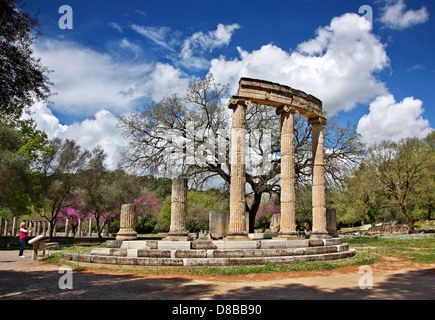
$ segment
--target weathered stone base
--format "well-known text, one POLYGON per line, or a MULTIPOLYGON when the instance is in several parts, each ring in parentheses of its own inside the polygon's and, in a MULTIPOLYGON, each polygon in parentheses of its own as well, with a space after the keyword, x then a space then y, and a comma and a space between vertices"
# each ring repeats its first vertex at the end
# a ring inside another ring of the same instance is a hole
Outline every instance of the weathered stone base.
POLYGON ((330 239, 332 238, 328 233, 318 232, 320 233, 312 232, 311 231, 310 239, 330 239))
POLYGON ((349 249, 348 244, 342 244, 339 238, 315 240, 310 239, 302 240, 255 240, 238 242, 234 241, 166 241, 149 240, 145 241, 124 241, 119 248, 95 248, 88 254, 64 253, 62 257, 67 260, 84 262, 94 264, 130 265, 143 266, 218 266, 241 265, 260 265, 270 263, 292 263, 296 261, 325 261, 342 259, 354 256, 356 253, 354 249, 349 249))
POLYGON ((164 241, 189 241, 192 239, 187 235, 173 235, 167 234, 169 235, 161 240, 164 241))
POLYGON ((300 239, 297 232, 293 234, 280 234, 276 237, 275 237, 271 239, 278 240, 300 240, 300 239))
POLYGON ((121 233, 117 232, 119 233, 116 236, 116 240, 122 240, 120 241, 127 240, 134 240, 138 238, 138 236, 136 232, 121 233))
POLYGON ((229 234, 228 236, 224 238, 224 241, 251 241, 252 239, 247 236, 249 235, 245 234, 229 234))

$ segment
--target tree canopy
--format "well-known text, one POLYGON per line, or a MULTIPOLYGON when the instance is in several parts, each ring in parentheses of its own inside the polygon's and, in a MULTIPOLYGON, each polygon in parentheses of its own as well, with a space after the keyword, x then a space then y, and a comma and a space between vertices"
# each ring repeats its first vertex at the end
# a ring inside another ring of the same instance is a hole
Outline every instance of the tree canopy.
POLYGON ((38 18, 24 11, 22 6, 17 5, 14 0, 0 0, 0 111, 9 114, 13 114, 17 112, 21 112, 20 106, 30 106, 37 100, 44 100, 48 98, 50 94, 50 82, 48 78, 49 68, 42 66, 39 58, 34 57, 32 47, 39 33, 36 29, 38 25, 38 18))

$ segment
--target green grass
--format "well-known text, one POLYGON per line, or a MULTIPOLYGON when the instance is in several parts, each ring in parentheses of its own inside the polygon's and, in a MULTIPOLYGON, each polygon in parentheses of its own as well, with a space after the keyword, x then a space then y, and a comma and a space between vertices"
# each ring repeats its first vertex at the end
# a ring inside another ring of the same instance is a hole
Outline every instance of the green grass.
POLYGON ((313 261, 307 262, 303 261, 299 261, 289 264, 270 264, 255 266, 239 266, 217 267, 203 267, 189 270, 189 273, 199 275, 205 274, 212 275, 210 274, 229 275, 238 275, 254 273, 290 272, 291 271, 295 272, 306 271, 324 271, 331 270, 348 266, 352 266, 367 265, 375 263, 378 259, 374 254, 370 257, 363 253, 347 259, 334 261, 313 261))
POLYGON ((435 263, 435 238, 409 239, 381 238, 383 237, 355 237, 353 238, 344 238, 343 242, 349 243, 349 247, 357 249, 357 253, 366 251, 373 252, 377 251, 380 255, 397 257, 406 260, 424 263, 435 263))

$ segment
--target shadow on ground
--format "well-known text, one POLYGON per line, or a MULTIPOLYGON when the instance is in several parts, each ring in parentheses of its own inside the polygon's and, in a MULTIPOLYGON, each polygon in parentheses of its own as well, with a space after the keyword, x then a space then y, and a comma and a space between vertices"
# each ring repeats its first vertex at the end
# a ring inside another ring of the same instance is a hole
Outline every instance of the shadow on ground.
POLYGON ((431 300, 435 299, 435 269, 428 269, 424 270, 412 271, 405 273, 392 275, 385 281, 373 283, 373 288, 361 290, 356 282, 355 288, 344 288, 328 290, 314 286, 309 286, 298 284, 292 284, 258 289, 253 286, 249 286, 229 291, 225 294, 213 297, 216 299, 242 299, 264 299, 283 300, 287 299, 296 300, 356 300, 371 299, 394 300, 431 300))
POLYGON ((129 275, 118 275, 99 273, 73 272, 73 290, 59 289, 59 279, 64 275, 55 271, 43 271, 23 272, 8 270, 0 271, 0 299, 35 299, 100 300, 148 300, 185 300, 215 299, 238 300, 274 300, 297 299, 305 300, 318 299, 350 300, 363 299, 435 299, 435 269, 427 269, 391 275, 384 281, 374 284, 373 290, 361 290, 356 282, 355 287, 329 290, 315 286, 296 284, 283 284, 278 281, 268 288, 263 285, 255 286, 255 282, 247 286, 246 283, 240 283, 240 286, 232 288, 225 288, 225 284, 219 282, 190 280, 181 277, 167 278, 146 278, 129 275))

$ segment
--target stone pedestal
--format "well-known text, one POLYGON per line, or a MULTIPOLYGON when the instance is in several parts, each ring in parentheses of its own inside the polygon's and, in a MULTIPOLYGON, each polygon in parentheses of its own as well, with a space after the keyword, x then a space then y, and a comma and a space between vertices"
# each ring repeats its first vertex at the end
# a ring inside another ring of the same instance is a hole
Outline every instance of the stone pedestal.
POLYGON ((136 207, 134 204, 123 204, 121 207, 120 225, 120 229, 116 236, 116 240, 132 240, 137 239, 137 232, 135 231, 136 227, 137 220, 136 207))
POLYGON ((295 109, 285 105, 277 110, 277 114, 281 114, 281 208, 280 229, 279 236, 275 239, 292 240, 298 240, 298 234, 296 230, 296 200, 295 177, 295 166, 294 119, 295 109))
POLYGON ((336 218, 336 210, 334 209, 328 209, 326 210, 327 222, 327 230, 329 235, 334 238, 337 237, 338 237, 337 227, 336 218))
POLYGON ((171 210, 171 221, 170 230, 167 237, 162 240, 167 241, 186 241, 190 240, 186 226, 187 200, 187 196, 188 182, 187 178, 183 177, 179 177, 172 180, 171 210))
POLYGON ((223 235, 228 233, 229 227, 229 212, 218 212, 213 211, 209 212, 209 233, 212 234, 218 234, 223 235))
POLYGON ((246 205, 245 192, 246 178, 245 173, 246 163, 245 159, 246 153, 246 136, 247 132, 246 127, 246 109, 250 102, 249 100, 241 99, 231 99, 229 106, 233 111, 232 118, 231 147, 231 170, 230 193, 230 219, 228 236, 224 240, 231 241, 247 241, 252 240, 248 237, 248 233, 246 230, 246 205))
POLYGON ((313 164, 312 189, 313 225, 311 235, 311 239, 321 239, 330 238, 327 230, 326 207, 326 186, 324 162, 324 145, 323 126, 325 123, 325 118, 320 118, 310 119, 309 123, 312 127, 312 142, 313 164))

